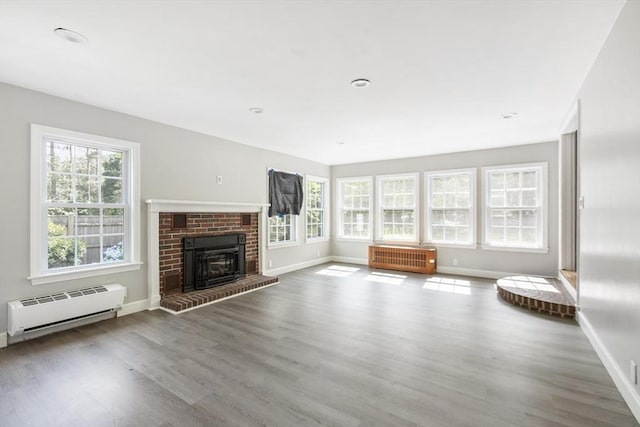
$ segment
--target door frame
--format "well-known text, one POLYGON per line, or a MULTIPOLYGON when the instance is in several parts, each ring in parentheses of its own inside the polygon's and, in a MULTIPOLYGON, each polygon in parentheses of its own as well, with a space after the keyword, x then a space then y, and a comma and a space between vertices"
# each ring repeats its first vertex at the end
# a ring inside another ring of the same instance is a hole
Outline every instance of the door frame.
MULTIPOLYGON (((559 269, 563 268, 566 253, 565 250, 564 237, 568 231, 562 225, 566 223, 563 219, 566 210, 564 197, 565 193, 563 176, 569 169, 569 173, 575 173, 575 193, 572 207, 575 212, 575 254, 576 288, 574 298, 579 306, 580 256, 580 212, 582 208, 582 201, 580 181, 580 103, 579 99, 573 103, 566 116, 560 128, 560 136, 558 144, 559 178, 559 229, 558 242, 559 248, 558 261, 559 269), (576 133, 576 138, 575 151, 571 149, 567 150, 563 146, 562 135, 574 133, 576 133), (575 172, 574 172, 564 164, 567 161, 574 161, 575 172)), ((570 293, 574 294, 573 289, 569 289, 570 293)), ((563 274, 559 270, 559 275, 563 274)))

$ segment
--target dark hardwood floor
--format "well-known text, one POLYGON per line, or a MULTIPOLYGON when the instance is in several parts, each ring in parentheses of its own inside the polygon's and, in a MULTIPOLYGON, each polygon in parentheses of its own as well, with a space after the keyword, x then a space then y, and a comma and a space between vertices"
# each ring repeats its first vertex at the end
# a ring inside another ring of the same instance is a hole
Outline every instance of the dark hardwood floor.
POLYGON ((162 311, 143 312, 36 339, 0 350, 0 426, 319 426, 637 426, 636 422, 577 323, 534 314, 505 303, 497 297, 492 281, 442 275, 431 276, 387 271, 371 271, 363 266, 327 264, 280 276, 281 284, 175 316, 162 311))

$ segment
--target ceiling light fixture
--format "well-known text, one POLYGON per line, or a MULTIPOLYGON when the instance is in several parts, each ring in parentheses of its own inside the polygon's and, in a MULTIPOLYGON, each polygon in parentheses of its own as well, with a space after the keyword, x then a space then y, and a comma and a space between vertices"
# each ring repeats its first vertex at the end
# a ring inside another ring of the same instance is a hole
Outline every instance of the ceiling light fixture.
POLYGON ((518 116, 518 113, 516 112, 511 112, 503 114, 502 115, 501 117, 504 119, 509 119, 514 118, 518 116))
POLYGON ((259 107, 251 107, 253 108, 249 108, 249 111, 254 114, 262 114, 264 111, 264 109, 259 107))
POLYGON ((336 144, 339 145, 343 145, 346 144, 342 141, 337 141, 336 144))
POLYGON ((64 28, 60 27, 53 30, 54 34, 63 39, 70 42, 78 44, 83 44, 88 42, 87 37, 77 32, 64 28))
POLYGON ((360 78, 352 81, 351 84, 353 87, 360 88, 364 88, 370 85, 371 82, 368 79, 360 78))

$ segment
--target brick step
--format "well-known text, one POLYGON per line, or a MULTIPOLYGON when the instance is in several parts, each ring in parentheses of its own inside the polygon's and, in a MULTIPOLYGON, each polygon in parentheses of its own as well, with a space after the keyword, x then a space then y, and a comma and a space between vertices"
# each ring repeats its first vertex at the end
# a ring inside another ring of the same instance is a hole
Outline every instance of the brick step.
POLYGON ((531 276, 510 276, 497 280, 497 291, 502 299, 514 305, 536 312, 564 318, 574 318, 576 305, 572 297, 556 279, 531 276))
POLYGON ((171 294, 163 296, 160 303, 161 306, 173 311, 177 312, 192 308, 225 298, 227 298, 260 288, 278 283, 278 277, 263 276, 259 274, 255 274, 239 280, 235 282, 207 289, 194 291, 186 293, 171 294))

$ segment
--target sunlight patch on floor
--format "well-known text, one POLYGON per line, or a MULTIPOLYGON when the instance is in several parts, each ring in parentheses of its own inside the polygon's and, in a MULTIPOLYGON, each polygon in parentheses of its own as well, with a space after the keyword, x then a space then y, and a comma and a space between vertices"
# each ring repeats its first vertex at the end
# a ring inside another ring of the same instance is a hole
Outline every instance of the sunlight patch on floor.
POLYGON ((315 273, 318 274, 337 277, 347 277, 360 269, 360 268, 340 266, 336 265, 332 265, 315 273))
POLYGON ((392 284, 397 285, 401 284, 408 277, 404 275, 378 272, 371 272, 364 280, 368 281, 384 283, 392 284))
POLYGON ((511 276, 499 280, 498 283, 503 286, 528 290, 542 291, 556 293, 560 293, 560 290, 558 289, 546 279, 541 277, 523 276, 511 276))
POLYGON ((467 280, 450 278, 432 277, 427 279, 425 284, 423 285, 423 289, 435 291, 465 295, 471 295, 471 283, 467 280))

